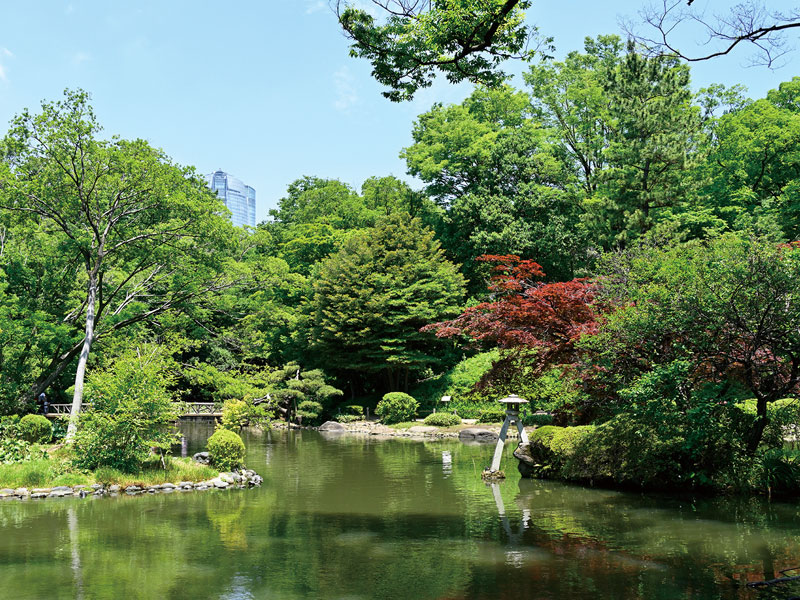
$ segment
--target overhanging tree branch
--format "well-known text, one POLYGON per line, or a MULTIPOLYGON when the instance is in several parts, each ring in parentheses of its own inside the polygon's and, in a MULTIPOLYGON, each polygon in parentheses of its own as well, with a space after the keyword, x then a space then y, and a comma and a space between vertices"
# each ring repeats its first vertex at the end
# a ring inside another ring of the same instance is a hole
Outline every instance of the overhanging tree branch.
POLYGON ((693 0, 662 0, 648 6, 640 12, 642 22, 646 27, 646 32, 638 31, 637 24, 625 23, 624 27, 630 36, 653 53, 676 57, 689 62, 704 61, 728 55, 744 45, 750 45, 756 49, 750 60, 753 65, 763 65, 773 68, 781 65, 779 60, 794 49, 786 34, 800 27, 800 5, 779 10, 769 9, 765 0, 749 0, 735 6, 727 13, 707 15, 705 10, 693 7, 693 0), (711 51, 694 53, 687 51, 678 45, 676 39, 680 30, 686 30, 693 25, 699 29, 706 38, 702 45, 709 47, 711 51))

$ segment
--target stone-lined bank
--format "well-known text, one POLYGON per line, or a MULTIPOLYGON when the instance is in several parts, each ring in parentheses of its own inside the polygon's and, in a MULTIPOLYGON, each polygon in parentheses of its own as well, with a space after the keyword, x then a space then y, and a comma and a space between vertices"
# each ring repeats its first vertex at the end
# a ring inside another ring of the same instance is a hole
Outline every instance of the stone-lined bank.
MULTIPOLYGON (((419 439, 456 439, 469 442, 474 441, 492 443, 497 441, 501 427, 496 425, 480 425, 466 419, 461 426, 450 428, 441 428, 422 424, 413 426, 407 429, 396 429, 374 421, 361 421, 350 423, 340 423, 333 421, 329 421, 318 427, 303 427, 293 424, 288 424, 284 422, 275 423, 271 426, 276 429, 307 429, 330 433, 339 433, 358 434, 385 437, 393 437, 419 439)), ((507 440, 518 440, 517 432, 508 431, 507 440)), ((529 435, 536 427, 532 426, 525 428, 529 435)))
POLYGON ((149 494, 200 491, 215 489, 242 489, 261 486, 263 478, 254 471, 246 469, 237 471, 220 473, 216 478, 199 482, 191 482, 167 483, 141 486, 133 485, 107 485, 101 484, 66 486, 60 486, 49 488, 6 488, 0 489, 0 499, 35 500, 51 498, 59 498, 78 497, 78 498, 127 495, 131 496, 149 494))

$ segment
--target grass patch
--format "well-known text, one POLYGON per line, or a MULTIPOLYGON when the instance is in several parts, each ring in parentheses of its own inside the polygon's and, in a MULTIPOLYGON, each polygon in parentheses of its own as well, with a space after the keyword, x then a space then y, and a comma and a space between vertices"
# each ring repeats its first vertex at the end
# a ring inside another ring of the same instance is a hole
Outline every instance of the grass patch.
POLYGON ((185 481, 197 482, 212 479, 218 475, 218 471, 214 468, 196 463, 189 458, 167 458, 167 470, 162 469, 159 458, 147 462, 140 472, 132 474, 124 473, 116 469, 105 467, 91 473, 82 472, 72 465, 67 448, 57 448, 49 453, 49 458, 42 458, 14 464, 0 464, 0 488, 49 488, 59 486, 90 485, 95 483, 142 486, 185 481))
POLYGON ((42 458, 20 463, 0 465, 0 488, 15 488, 24 487, 28 488, 51 487, 59 485, 70 485, 89 484, 93 482, 88 475, 78 472, 65 472, 63 463, 58 460, 42 458))
POLYGON ((110 485, 115 484, 124 486, 131 485, 145 486, 165 483, 169 482, 176 483, 183 481, 189 481, 196 482, 211 479, 217 476, 219 472, 214 468, 196 463, 189 458, 173 458, 168 459, 166 463, 166 470, 162 468, 159 459, 146 463, 141 471, 133 474, 125 473, 109 467, 101 467, 94 472, 94 477, 98 483, 110 485))
POLYGON ((422 425, 422 422, 412 421, 408 421, 404 422, 396 423, 388 425, 388 427, 399 430, 404 430, 414 426, 422 425))

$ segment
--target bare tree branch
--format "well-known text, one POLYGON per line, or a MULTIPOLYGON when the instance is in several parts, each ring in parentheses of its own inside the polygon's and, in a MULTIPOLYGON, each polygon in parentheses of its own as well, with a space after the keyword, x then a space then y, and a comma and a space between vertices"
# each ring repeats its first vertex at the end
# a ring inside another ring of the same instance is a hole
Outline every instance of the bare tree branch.
POLYGON ((689 62, 705 61, 730 54, 742 46, 749 45, 755 49, 749 60, 752 65, 763 65, 773 69, 783 65, 781 59, 795 49, 786 35, 792 30, 800 28, 800 6, 788 7, 778 10, 768 8, 765 0, 747 0, 735 6, 725 13, 707 14, 707 10, 693 6, 693 0, 659 0, 640 11, 641 23, 625 22, 622 26, 630 36, 652 53, 676 57, 689 62), (700 44, 709 50, 696 53, 690 52, 676 42, 679 33, 694 33, 704 37, 700 44), (638 27, 643 24, 646 28, 643 33, 638 27))

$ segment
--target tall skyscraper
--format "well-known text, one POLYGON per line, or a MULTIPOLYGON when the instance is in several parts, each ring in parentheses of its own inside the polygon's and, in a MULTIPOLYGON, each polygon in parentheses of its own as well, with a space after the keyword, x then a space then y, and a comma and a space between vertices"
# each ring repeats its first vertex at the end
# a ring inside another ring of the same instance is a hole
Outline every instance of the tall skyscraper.
POLYGON ((235 226, 243 226, 256 227, 256 193, 254 188, 246 185, 240 180, 221 170, 217 171, 207 176, 208 185, 224 202, 226 206, 231 212, 231 220, 235 226))

